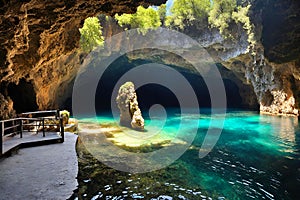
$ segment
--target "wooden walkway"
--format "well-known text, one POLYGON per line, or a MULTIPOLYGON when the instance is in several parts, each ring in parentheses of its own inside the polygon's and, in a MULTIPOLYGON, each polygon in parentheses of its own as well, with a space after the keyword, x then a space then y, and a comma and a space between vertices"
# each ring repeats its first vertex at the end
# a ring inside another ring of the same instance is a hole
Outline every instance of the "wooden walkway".
POLYGON ((33 146, 49 144, 53 143, 64 142, 64 131, 63 120, 59 115, 59 111, 55 110, 51 111, 41 111, 21 114, 26 117, 24 117, 0 121, 0 133, 2 137, 0 137, 0 156, 8 154, 15 149, 25 147, 29 147, 33 146), (31 117, 35 114, 35 118, 31 117), (53 131, 46 131, 51 130, 53 131))
POLYGON ((29 132, 25 131, 23 132, 23 136, 21 139, 19 135, 17 135, 12 137, 10 136, 4 136, 3 139, 3 145, 2 154, 5 155, 17 148, 27 147, 39 145, 54 143, 61 142, 62 137, 61 136, 59 132, 46 132, 45 136, 44 138, 42 132, 37 133, 35 132, 29 132))
MULTIPOLYGON (((0 200, 64 200, 69 199, 77 187, 78 183, 76 178, 78 174, 78 161, 75 147, 77 139, 77 135, 66 131, 65 135, 65 139, 64 143, 57 143, 49 145, 41 145, 29 148, 19 148, 18 153, 0 160, 0 200)), ((40 132, 38 137, 42 137, 40 132)))

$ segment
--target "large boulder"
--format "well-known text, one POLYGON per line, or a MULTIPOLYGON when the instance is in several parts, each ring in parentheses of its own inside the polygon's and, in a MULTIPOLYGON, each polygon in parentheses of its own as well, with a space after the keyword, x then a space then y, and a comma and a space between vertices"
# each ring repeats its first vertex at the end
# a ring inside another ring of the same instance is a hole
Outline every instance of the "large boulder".
POLYGON ((139 130, 144 130, 144 119, 143 119, 141 111, 138 106, 137 96, 135 91, 134 84, 131 82, 125 82, 120 88, 118 92, 118 95, 116 99, 117 104, 120 111, 120 125, 130 127, 139 130))

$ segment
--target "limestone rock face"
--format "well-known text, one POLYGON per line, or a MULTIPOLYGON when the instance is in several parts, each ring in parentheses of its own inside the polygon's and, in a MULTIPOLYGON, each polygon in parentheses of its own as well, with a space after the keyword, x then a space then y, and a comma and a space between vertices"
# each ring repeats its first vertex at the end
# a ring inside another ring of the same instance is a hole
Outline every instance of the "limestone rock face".
MULTIPOLYGON (((0 93, 4 98, 4 102, 17 101, 8 96, 7 85, 12 84, 18 85, 22 78, 31 83, 35 91, 38 109, 55 109, 61 107, 70 97, 72 93, 72 86, 78 70, 84 56, 79 50, 79 43, 80 35, 79 30, 82 26, 84 21, 87 17, 96 16, 100 14, 107 14, 112 16, 117 13, 133 13, 139 5, 149 6, 150 5, 159 5, 165 2, 165 0, 146 0, 136 1, 124 0, 116 1, 110 0, 88 1, 83 0, 69 1, 64 1, 56 0, 50 1, 28 0, 24 1, 11 0, 0 3, 0 86, 1 90, 0 93)), ((0 116, 8 116, 2 115, 2 111, 6 113, 10 112, 9 104, 1 104, 0 116)))
POLYGON ((143 130, 144 128, 144 120, 142 116, 141 112, 138 106, 137 96, 135 91, 134 84, 131 82, 127 82, 121 86, 119 90, 118 95, 116 99, 117 104, 120 111, 120 125, 131 127, 138 130, 143 130))
POLYGON ((13 101, 9 98, 10 99, 5 99, 4 97, 0 92, 0 120, 3 119, 11 118, 16 116, 16 114, 13 108, 13 101))

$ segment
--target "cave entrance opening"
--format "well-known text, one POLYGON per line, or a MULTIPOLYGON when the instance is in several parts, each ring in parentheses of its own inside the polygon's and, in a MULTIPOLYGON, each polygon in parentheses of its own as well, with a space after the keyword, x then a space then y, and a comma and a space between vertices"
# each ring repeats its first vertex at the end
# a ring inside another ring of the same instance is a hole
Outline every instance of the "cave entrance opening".
POLYGON ((24 79, 20 79, 19 83, 18 84, 10 83, 7 88, 7 93, 13 101, 14 103, 13 107, 16 112, 20 113, 38 110, 38 106, 36 100, 36 94, 32 83, 27 81, 24 79))
MULTIPOLYGON (((122 76, 134 68, 144 64, 152 63, 152 60, 141 59, 131 60, 125 55, 115 60, 104 72, 98 84, 95 100, 95 106, 98 116, 103 112, 110 112, 111 110, 112 96, 115 85, 122 76)), ((147 113, 150 107, 156 104, 159 104, 166 108, 180 108, 179 103, 174 93, 167 88, 158 84, 148 84, 136 89, 140 110, 141 108, 142 113, 147 113)), ((200 108, 211 108, 211 101, 208 89, 203 79, 200 75, 191 72, 181 67, 167 65, 179 71, 191 85, 197 97, 200 108)), ((254 110, 256 109, 245 104, 246 101, 241 93, 241 89, 247 90, 243 92, 250 94, 251 87, 238 85, 236 81, 226 78, 223 79, 225 88, 228 108, 254 110)), ((180 83, 176 86, 180 87, 180 83)), ((131 81, 135 80, 128 80, 131 81)))

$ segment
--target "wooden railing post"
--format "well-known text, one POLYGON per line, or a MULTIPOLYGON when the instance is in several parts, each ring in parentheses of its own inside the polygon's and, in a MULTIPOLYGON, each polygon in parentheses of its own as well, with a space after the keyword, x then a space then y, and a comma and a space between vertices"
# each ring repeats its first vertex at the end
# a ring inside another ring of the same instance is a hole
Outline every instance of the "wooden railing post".
POLYGON ((1 136, 0 143, 0 155, 4 154, 3 153, 3 143, 4 129, 4 122, 0 122, 0 132, 1 136))
POLYGON ((63 120, 60 116, 59 118, 60 122, 60 131, 62 139, 62 142, 64 142, 64 129, 63 120))
POLYGON ((43 133, 43 137, 45 137, 45 131, 44 122, 44 118, 42 118, 42 125, 43 133))
POLYGON ((58 108, 56 111, 56 119, 60 119, 60 110, 58 108))
POLYGON ((15 121, 13 119, 11 122, 11 127, 13 127, 12 129, 12 133, 13 131, 15 135, 16 133, 15 132, 16 130, 15 125, 15 121))
POLYGON ((20 138, 24 137, 23 136, 23 122, 21 118, 20 120, 20 124, 19 122, 20 126, 20 138))

